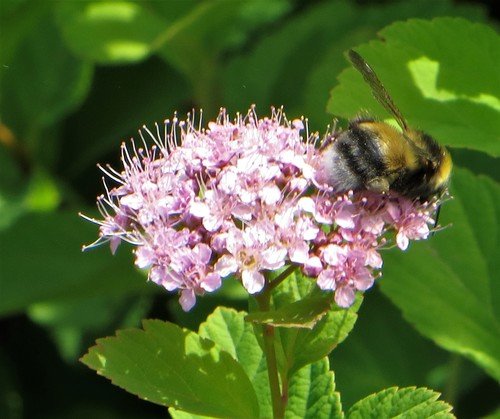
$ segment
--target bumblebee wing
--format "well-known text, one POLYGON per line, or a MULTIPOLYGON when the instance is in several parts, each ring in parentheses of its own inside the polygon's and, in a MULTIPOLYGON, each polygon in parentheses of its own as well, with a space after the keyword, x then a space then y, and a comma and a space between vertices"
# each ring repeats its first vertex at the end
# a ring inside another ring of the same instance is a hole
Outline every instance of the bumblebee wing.
POLYGON ((355 68, 360 72, 364 79, 369 85, 371 87, 372 93, 376 100, 390 113, 394 116, 397 122, 404 131, 408 131, 408 125, 401 113, 394 103, 392 99, 380 80, 372 68, 358 53, 353 50, 349 50, 348 55, 349 59, 355 68))

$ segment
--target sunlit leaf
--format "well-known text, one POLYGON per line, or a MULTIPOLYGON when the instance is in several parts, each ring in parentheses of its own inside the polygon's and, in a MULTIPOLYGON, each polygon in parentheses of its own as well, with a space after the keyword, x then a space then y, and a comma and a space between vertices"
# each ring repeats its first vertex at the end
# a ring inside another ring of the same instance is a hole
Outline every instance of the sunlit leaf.
POLYGON ((305 366, 294 374, 290 382, 289 397, 285 414, 285 418, 335 419, 344 417, 341 404, 340 395, 335 389, 334 372, 329 370, 329 363, 327 358, 326 358, 312 364, 305 366))
POLYGON ((254 329, 251 324, 245 321, 245 312, 237 312, 234 310, 221 307, 215 310, 200 327, 199 333, 201 337, 208 338, 218 344, 222 349, 230 354, 234 359, 238 361, 245 371, 253 386, 259 402, 261 417, 268 417, 272 416, 272 410, 266 360, 256 338, 254 329))
MULTIPOLYGON (((415 20, 395 23, 379 33, 382 40, 355 48, 374 69, 411 125, 428 132, 444 144, 484 151, 495 156, 500 156, 500 77, 498 71, 500 64, 500 37, 491 27, 457 18, 438 18, 431 21, 415 20)), ((349 68, 338 77, 340 84, 332 91, 328 109, 331 113, 347 118, 352 118, 362 109, 368 110, 374 115, 383 119, 391 118, 373 98, 370 89, 355 69, 349 68)))
MULTIPOLYGON (((346 338, 354 326, 357 318, 357 312, 363 299, 359 294, 356 301, 350 309, 343 309, 334 305, 326 314, 312 329, 296 328, 279 328, 275 329, 280 344, 279 359, 283 373, 291 376, 298 370, 306 365, 318 361, 329 354, 334 348, 346 338)), ((277 287, 273 295, 273 305, 276 310, 280 310, 310 295, 314 295, 319 291, 314 282, 299 273, 295 273, 277 287)))
POLYGON ((443 401, 438 400, 439 394, 428 389, 411 387, 403 388, 393 387, 367 397, 354 405, 347 414, 347 419, 359 419, 369 417, 403 417, 426 418, 434 417, 445 418, 454 418, 455 416, 451 413, 452 407, 443 401))
POLYGON ((145 400, 202 415, 220 417, 258 417, 258 405, 251 383, 241 367, 227 352, 221 350, 211 341, 173 324, 157 320, 144 320, 142 329, 132 329, 119 331, 116 336, 100 339, 82 359, 83 363, 109 379, 115 384, 145 400))
MULTIPOLYGON (((332 116, 327 114, 326 106, 331 88, 337 84, 337 78, 339 74, 348 64, 343 54, 347 50, 363 42, 367 42, 376 37, 376 33, 385 26, 395 21, 402 21, 412 18, 434 18, 440 16, 451 16, 464 17, 472 21, 486 21, 487 17, 484 10, 477 4, 457 3, 446 0, 437 1, 431 0, 421 0, 417 2, 410 1, 373 3, 363 3, 355 7, 351 3, 352 11, 348 16, 336 13, 332 18, 332 23, 327 28, 335 35, 328 47, 311 69, 311 73, 304 89, 304 114, 309 116, 313 128, 319 129, 328 124, 332 124, 332 116)), ((360 104, 360 109, 365 105, 360 104)))

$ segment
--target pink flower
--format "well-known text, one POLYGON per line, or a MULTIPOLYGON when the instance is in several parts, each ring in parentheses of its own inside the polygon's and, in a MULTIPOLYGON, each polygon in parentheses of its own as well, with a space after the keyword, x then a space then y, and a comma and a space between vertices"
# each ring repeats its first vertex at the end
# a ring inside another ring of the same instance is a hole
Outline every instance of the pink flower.
POLYGON ((292 202, 288 208, 284 208, 284 211, 275 215, 275 222, 280 242, 287 248, 288 252, 289 260, 294 263, 302 264, 306 263, 309 259, 310 242, 315 239, 319 232, 319 227, 312 218, 311 214, 314 204, 307 201, 307 198, 303 198, 296 204, 292 202), (303 208, 307 208, 311 205, 309 213, 305 212, 303 208))
POLYGON ((170 262, 163 274, 155 281, 169 290, 182 289, 180 302, 184 310, 189 311, 195 303, 196 299, 196 295, 202 295, 206 292, 212 292, 219 288, 221 284, 221 277, 217 272, 213 272, 210 263, 212 252, 209 246, 202 243, 195 246, 191 249, 187 247, 180 248, 172 257, 170 262))
POLYGON ((402 199, 399 199, 397 203, 393 202, 389 203, 387 207, 387 212, 392 222, 397 230, 396 240, 398 247, 402 250, 406 250, 409 244, 409 240, 417 240, 426 239, 430 233, 429 224, 434 222, 432 218, 425 209, 418 211, 410 201, 402 199))
POLYGON ((333 244, 329 244, 323 250, 322 254, 323 260, 328 267, 318 275, 318 286, 324 290, 336 290, 335 299, 338 305, 342 307, 348 307, 353 303, 356 290, 364 291, 372 286, 374 279, 373 273, 368 266, 370 262, 368 252, 358 248, 354 249, 349 246, 341 246, 333 244))
POLYGON ((200 129, 193 116, 188 122, 166 121, 164 138, 159 133, 164 130, 156 126, 156 135, 146 128, 141 133, 142 147, 121 145, 122 170, 118 171, 108 166, 100 169, 117 185, 110 187, 104 183, 106 193, 98 198, 97 204, 102 216, 101 220, 84 217, 99 225, 99 238, 93 245, 109 242, 112 252, 124 241, 135 246, 135 262, 138 267, 149 271, 149 279, 169 291, 178 291, 181 307, 187 311, 193 307, 197 297, 218 290, 224 278, 232 275, 240 280, 250 295, 259 292, 266 286, 266 275, 287 265, 299 266, 305 275, 315 278, 320 289, 334 291, 337 304, 343 307, 351 306, 357 291, 364 291, 371 287, 383 264, 380 249, 389 241, 395 240, 399 248, 406 249, 410 240, 426 239, 429 234, 436 203, 430 204, 415 202, 391 193, 382 195, 366 191, 334 192, 331 187, 320 184, 316 178, 322 159, 319 149, 315 147, 318 137, 301 138, 304 126, 302 119, 288 122, 281 111, 273 111, 271 118, 259 119, 252 108, 246 116, 239 116, 232 122, 223 109, 217 120, 208 124, 208 130, 200 129), (148 147, 144 133, 151 138, 153 145, 148 147))
POLYGON ((234 229, 229 232, 226 244, 229 254, 223 255, 218 261, 215 266, 215 271, 224 277, 234 273, 240 273, 244 287, 251 294, 261 291, 265 284, 265 278, 262 272, 264 270, 275 270, 284 266, 287 252, 285 248, 274 242, 274 232, 269 230, 269 226, 257 225, 242 230, 234 229))

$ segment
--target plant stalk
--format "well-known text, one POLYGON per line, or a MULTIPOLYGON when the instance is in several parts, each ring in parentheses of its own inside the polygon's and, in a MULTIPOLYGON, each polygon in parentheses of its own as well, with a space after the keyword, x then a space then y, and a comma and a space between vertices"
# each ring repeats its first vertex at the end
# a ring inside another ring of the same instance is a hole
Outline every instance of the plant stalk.
MULTIPOLYGON (((271 394, 274 419, 280 419, 284 418, 285 406, 281 394, 275 345, 275 331, 273 326, 269 325, 262 325, 263 340, 264 346, 264 352, 267 363, 268 376, 271 394)), ((271 294, 269 289, 264 289, 262 293, 256 296, 257 302, 261 311, 265 312, 270 310, 270 302, 271 294)))

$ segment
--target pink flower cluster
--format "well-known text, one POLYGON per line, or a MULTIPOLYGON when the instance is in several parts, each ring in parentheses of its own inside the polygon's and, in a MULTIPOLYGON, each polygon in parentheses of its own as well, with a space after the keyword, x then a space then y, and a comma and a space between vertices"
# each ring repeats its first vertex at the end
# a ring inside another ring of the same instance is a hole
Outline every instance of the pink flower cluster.
POLYGON ((97 199, 103 220, 90 219, 100 225, 100 237, 94 244, 109 241, 113 254, 122 240, 135 244, 136 266, 149 269, 149 279, 170 291, 179 290, 180 304, 186 312, 194 306, 197 296, 218 289, 223 279, 231 275, 241 279, 243 285, 250 294, 261 292, 267 281, 266 272, 278 270, 286 265, 297 265, 307 276, 315 278, 320 289, 335 291, 335 300, 339 306, 347 307, 353 303, 356 291, 370 289, 383 263, 378 249, 387 243, 388 236, 395 231, 397 246, 404 250, 410 241, 428 237, 436 204, 424 204, 389 194, 383 195, 362 191, 334 195, 324 185, 318 185, 315 179, 320 162, 320 152, 316 146, 317 135, 301 137, 304 126, 302 120, 287 121, 281 111, 273 111, 270 118, 259 119, 252 108, 246 116, 239 116, 232 122, 223 109, 216 122, 208 123, 208 130, 194 126, 194 118, 186 122, 166 121, 163 131, 156 125, 156 135, 144 128, 155 143, 149 147, 141 134, 143 147, 121 145, 123 169, 120 173, 109 167, 101 168, 117 185, 111 189, 105 184, 106 193, 97 199))

